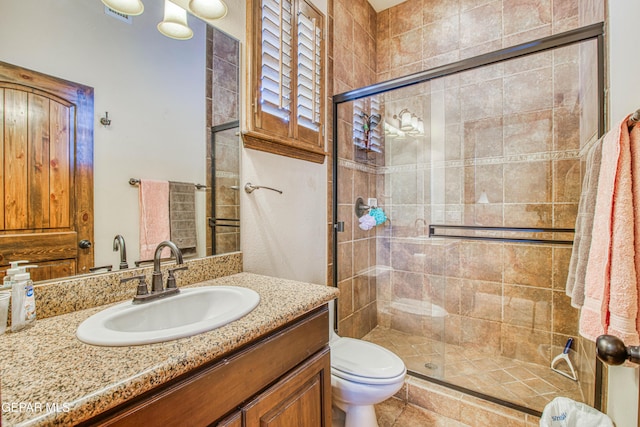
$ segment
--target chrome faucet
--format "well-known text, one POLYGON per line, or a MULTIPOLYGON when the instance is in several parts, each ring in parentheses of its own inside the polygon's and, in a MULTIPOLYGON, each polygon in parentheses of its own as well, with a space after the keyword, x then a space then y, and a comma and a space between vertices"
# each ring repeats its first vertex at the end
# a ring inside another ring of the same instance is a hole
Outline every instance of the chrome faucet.
POLYGON ((126 246, 125 241, 123 236, 118 234, 114 237, 113 246, 113 252, 120 250, 120 262, 119 269, 127 269, 128 265, 126 257, 126 246))
POLYGON ((151 291, 148 290, 144 275, 134 276, 122 279, 121 282, 126 282, 132 280, 139 280, 136 295, 133 300, 133 304, 137 304, 165 297, 171 295, 179 293, 180 289, 176 287, 176 282, 174 272, 181 270, 186 270, 187 266, 176 267, 168 270, 168 276, 166 288, 163 285, 163 276, 160 267, 160 263, 162 251, 165 247, 169 247, 175 258, 178 265, 183 264, 183 258, 182 253, 178 247, 172 241, 162 241, 156 248, 153 261, 154 265, 154 270, 152 274, 152 280, 151 291))

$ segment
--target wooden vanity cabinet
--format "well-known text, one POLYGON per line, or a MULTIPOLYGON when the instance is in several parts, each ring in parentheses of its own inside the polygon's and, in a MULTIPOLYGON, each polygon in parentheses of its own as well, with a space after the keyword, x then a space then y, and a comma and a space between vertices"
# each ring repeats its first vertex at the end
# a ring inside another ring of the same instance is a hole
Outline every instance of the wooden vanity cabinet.
POLYGON ((242 349, 186 374, 168 384, 162 385, 81 425, 112 426, 218 426, 222 427, 265 426, 331 427, 330 362, 328 328, 328 310, 325 304, 278 330, 268 334, 242 349))
POLYGON ((330 393, 330 358, 328 347, 297 368, 281 380, 224 420, 217 424, 217 427, 242 427, 257 426, 264 427, 287 426, 311 427, 316 426, 331 427, 330 411, 331 398, 330 393), (324 407, 328 404, 329 408, 324 407))

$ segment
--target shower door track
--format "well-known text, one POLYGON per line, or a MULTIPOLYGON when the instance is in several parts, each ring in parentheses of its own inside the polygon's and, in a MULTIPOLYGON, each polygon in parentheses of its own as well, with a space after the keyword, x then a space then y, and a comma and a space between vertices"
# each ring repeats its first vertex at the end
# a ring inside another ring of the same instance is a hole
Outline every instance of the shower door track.
MULTIPOLYGON (((605 130, 605 93, 604 70, 604 21, 569 31, 480 55, 423 71, 335 95, 332 98, 332 119, 333 151, 332 171, 333 183, 332 188, 333 216, 332 220, 333 232, 332 256, 333 268, 333 286, 338 287, 338 241, 337 234, 341 228, 338 222, 338 126, 338 108, 339 104, 401 88, 485 66, 590 40, 597 40, 598 137, 603 137, 605 130)), ((533 415, 540 416, 540 412, 532 409, 477 392, 409 370, 408 374, 428 381, 533 415)), ((602 410, 602 387, 603 363, 596 359, 595 367, 594 408, 602 410)), ((337 309, 334 313, 334 327, 337 332, 338 318, 337 309)))

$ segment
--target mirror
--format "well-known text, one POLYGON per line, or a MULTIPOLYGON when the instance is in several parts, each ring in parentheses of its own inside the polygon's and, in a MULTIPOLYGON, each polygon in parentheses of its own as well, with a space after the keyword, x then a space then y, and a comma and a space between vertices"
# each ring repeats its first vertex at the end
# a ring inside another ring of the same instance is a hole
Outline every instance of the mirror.
MULTIPOLYGON (((129 266, 139 259, 139 228, 138 187, 129 184, 130 178, 190 182, 211 187, 212 161, 211 126, 238 119, 240 42, 220 30, 207 27, 207 23, 189 14, 188 22, 194 34, 192 39, 185 41, 169 39, 158 32, 156 27, 163 17, 163 1, 146 0, 144 13, 127 22, 106 14, 101 0, 43 2, 39 0, 0 0, 0 61, 92 87, 94 91, 94 245, 94 266, 111 265, 118 270, 119 254, 113 250, 114 237, 121 234, 125 239, 129 266), (109 125, 102 125, 100 121, 108 113, 109 125)), ((207 220, 211 215, 213 190, 196 190, 197 257, 212 254, 212 236, 207 220)), ((224 27, 244 34, 244 5, 230 8, 224 27)), ((218 186, 233 187, 228 182, 218 186)))

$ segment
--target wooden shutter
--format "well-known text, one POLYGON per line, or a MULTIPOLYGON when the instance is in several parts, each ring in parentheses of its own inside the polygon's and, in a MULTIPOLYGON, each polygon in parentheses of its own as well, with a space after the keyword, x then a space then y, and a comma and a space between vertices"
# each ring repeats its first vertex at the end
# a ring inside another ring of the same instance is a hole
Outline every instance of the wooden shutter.
POLYGON ((322 15, 312 8, 305 2, 301 2, 297 17, 297 112, 298 136, 300 140, 321 144, 322 140, 321 130, 322 122, 321 117, 323 95, 322 86, 322 15))
POLYGON ((325 158, 323 121, 324 117, 324 42, 323 38, 324 16, 312 4, 302 0, 250 0, 252 12, 247 15, 249 50, 251 92, 249 98, 253 111, 245 116, 248 118, 247 129, 243 130, 244 147, 315 162, 323 163, 325 158))
POLYGON ((261 62, 259 90, 258 98, 259 105, 257 122, 259 127, 277 135, 288 137, 291 133, 293 80, 293 24, 292 20, 293 12, 291 0, 261 0, 262 7, 261 26, 261 62))

